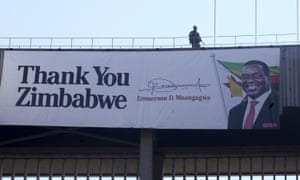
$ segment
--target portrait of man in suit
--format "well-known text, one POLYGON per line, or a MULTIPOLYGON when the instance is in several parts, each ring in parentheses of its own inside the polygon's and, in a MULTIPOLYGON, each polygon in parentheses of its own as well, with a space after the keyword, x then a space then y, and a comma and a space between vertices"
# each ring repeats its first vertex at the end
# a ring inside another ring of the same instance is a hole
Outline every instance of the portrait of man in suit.
POLYGON ((228 129, 277 129, 280 127, 279 120, 279 100, 278 96, 272 92, 271 83, 270 72, 269 68, 267 64, 261 61, 257 60, 252 60, 243 64, 241 71, 241 82, 243 91, 246 93, 246 97, 237 105, 232 108, 229 113, 228 120, 228 129))

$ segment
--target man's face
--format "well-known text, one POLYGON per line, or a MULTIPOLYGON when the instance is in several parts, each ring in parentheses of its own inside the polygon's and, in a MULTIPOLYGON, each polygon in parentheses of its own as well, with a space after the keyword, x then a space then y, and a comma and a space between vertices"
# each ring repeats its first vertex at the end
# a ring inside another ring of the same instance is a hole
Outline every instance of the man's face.
POLYGON ((270 86, 270 81, 268 77, 264 74, 262 66, 257 64, 251 64, 244 66, 241 73, 242 85, 243 90, 247 93, 247 95, 254 99, 258 97, 264 93, 265 92, 269 90, 270 86))

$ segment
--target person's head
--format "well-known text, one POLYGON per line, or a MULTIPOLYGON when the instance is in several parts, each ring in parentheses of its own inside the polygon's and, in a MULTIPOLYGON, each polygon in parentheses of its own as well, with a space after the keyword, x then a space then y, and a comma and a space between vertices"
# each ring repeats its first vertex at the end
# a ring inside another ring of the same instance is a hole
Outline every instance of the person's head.
POLYGON ((197 30, 197 26, 195 24, 193 27, 194 32, 195 31, 197 30))
POLYGON ((269 90, 271 86, 269 70, 269 67, 264 62, 257 60, 252 60, 247 62, 243 65, 241 73, 242 87, 244 91, 245 91, 247 95, 254 99, 258 97, 269 90))

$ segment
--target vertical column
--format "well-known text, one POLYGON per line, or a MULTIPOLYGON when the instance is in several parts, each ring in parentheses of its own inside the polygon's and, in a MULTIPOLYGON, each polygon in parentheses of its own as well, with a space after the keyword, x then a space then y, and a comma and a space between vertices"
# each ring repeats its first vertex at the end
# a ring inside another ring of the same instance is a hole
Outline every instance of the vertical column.
POLYGON ((214 48, 216 45, 216 0, 214 0, 214 48))
POLYGON ((141 129, 140 140, 140 155, 139 172, 140 180, 153 180, 153 130, 149 129, 141 129))
POLYGON ((153 164, 153 179, 156 180, 162 180, 163 178, 163 154, 159 153, 154 153, 153 164))

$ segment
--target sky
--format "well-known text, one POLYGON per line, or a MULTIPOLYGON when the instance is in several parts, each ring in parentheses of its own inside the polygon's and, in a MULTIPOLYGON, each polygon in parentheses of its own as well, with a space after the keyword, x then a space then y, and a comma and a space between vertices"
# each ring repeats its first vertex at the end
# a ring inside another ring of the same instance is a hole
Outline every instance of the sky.
POLYGON ((297 0, 257 0, 257 23, 255 27, 255 0, 1 0, 0 12, 1 20, 0 37, 176 37, 187 36, 193 25, 197 25, 201 36, 213 36, 242 35, 269 34, 297 33, 297 0), (216 2, 216 17, 214 22, 214 2, 216 2))

